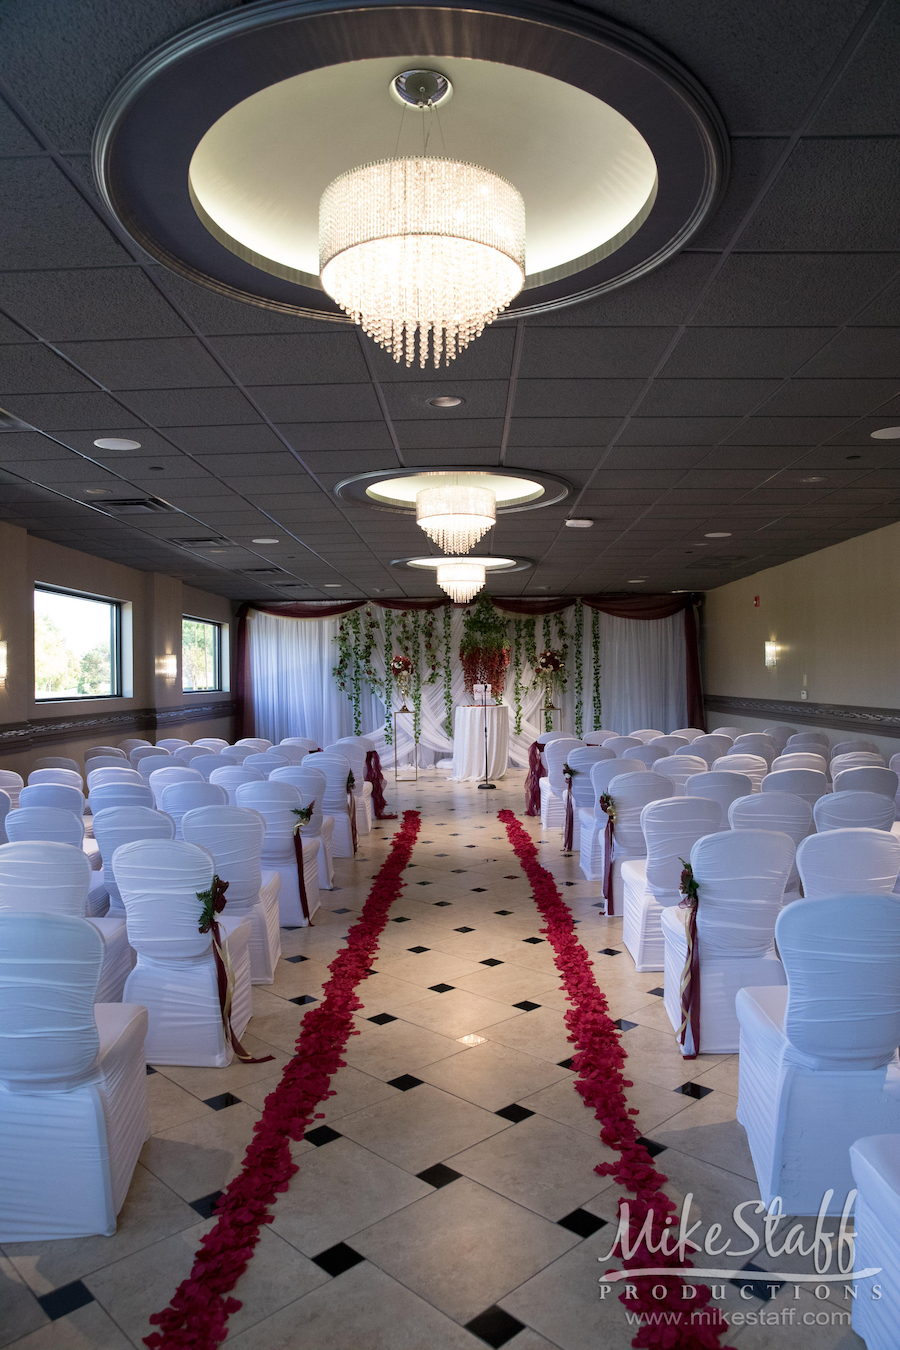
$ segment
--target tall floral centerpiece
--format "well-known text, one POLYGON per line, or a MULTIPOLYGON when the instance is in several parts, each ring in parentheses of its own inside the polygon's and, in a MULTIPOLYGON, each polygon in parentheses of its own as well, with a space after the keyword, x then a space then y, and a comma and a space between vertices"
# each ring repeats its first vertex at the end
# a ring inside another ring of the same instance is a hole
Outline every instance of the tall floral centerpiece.
POLYGON ((406 697, 412 672, 412 662, 409 656, 403 654, 395 653, 391 660, 390 667, 393 676, 400 690, 404 706, 398 711, 405 712, 411 711, 406 707, 406 697))
POLYGON ((543 685, 544 693, 544 709, 545 715, 556 710, 553 700, 555 686, 565 671, 566 652, 552 648, 548 648, 537 654, 537 661, 535 673, 538 681, 543 685))
POLYGON ((473 606, 465 613, 460 653, 466 692, 472 695, 475 683, 490 685, 496 699, 503 694, 510 657, 510 642, 507 622, 494 607, 486 592, 482 592, 473 606))

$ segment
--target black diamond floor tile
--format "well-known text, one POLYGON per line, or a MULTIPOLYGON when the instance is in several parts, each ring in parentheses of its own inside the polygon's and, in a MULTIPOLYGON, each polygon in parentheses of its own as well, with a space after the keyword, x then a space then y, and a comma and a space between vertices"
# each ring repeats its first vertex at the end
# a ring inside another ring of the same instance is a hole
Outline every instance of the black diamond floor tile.
POLYGON ((707 1086, 694 1082, 686 1082, 673 1091, 695 1099, 700 1099, 712 1093, 713 1089, 707 1086))
POLYGON ((534 1112, 515 1103, 513 1103, 495 1112, 496 1115, 514 1124, 520 1123, 534 1115, 534 1112))
POLYGON ((557 1222, 560 1226, 582 1238, 588 1238, 605 1225, 606 1221, 590 1213, 582 1208, 577 1208, 557 1222))
POLYGON ((537 937, 531 937, 523 940, 523 941, 531 945, 536 945, 542 943, 544 939, 537 937))
POLYGON ((418 1178, 437 1189, 441 1188, 459 1178, 461 1174, 441 1162, 417 1174, 418 1178))
POLYGON ((324 1125, 305 1132, 304 1138, 316 1147, 321 1147, 341 1137, 340 1133, 326 1125, 324 1125))
POLYGON ((295 931, 299 931, 302 926, 298 925, 289 926, 287 925, 281 925, 282 931, 292 932, 295 931))
POLYGON ((666 1146, 645 1137, 639 1137, 637 1142, 643 1146, 652 1158, 665 1151, 666 1146))
MULTIPOLYGON (((770 1277, 759 1280, 736 1278, 729 1282, 739 1289, 749 1287, 753 1296, 764 1302, 769 1302, 784 1286, 785 1282, 770 1277)), ((765 1270, 749 1261, 742 1269, 743 1271, 766 1276, 765 1270)))
POLYGON ((406 950, 414 954, 421 954, 426 952, 431 949, 421 945, 417 945, 406 950))
POLYGON ((377 1025, 385 1025, 398 1019, 394 1016, 386 1013, 382 1013, 368 1018, 369 1021, 377 1025))
POLYGON ((457 874, 461 874, 465 873, 469 869, 451 869, 452 873, 457 874))
POLYGON ((332 911, 333 913, 341 915, 351 912, 351 909, 344 907, 346 908, 339 908, 332 911))
POLYGON ((601 954, 604 954, 610 956, 621 954, 621 949, 614 949, 610 947, 601 950, 601 954))
POLYGON ((434 902, 434 907, 446 907, 451 906, 452 902, 442 901, 438 902, 434 902))
POLYGON ((151 1075, 156 1073, 158 1071, 150 1065, 146 1065, 146 1075, 151 1075))
POLYGON ((37 1297, 37 1301, 51 1321, 55 1321, 94 1301, 94 1296, 80 1279, 59 1287, 47 1294, 37 1297))
POLYGON ((392 919, 391 922, 401 923, 410 921, 409 917, 399 916, 392 919))
POLYGON ((573 1065, 573 1056, 563 1061, 558 1062, 558 1066, 563 1068, 567 1070, 571 1070, 573 1065))
POLYGON ((463 926, 455 929, 454 931, 461 933, 468 933, 476 930, 469 926, 463 926))
POLYGON ((440 983, 429 987, 431 991, 436 992, 440 994, 452 991, 455 987, 445 983, 440 983))
POLYGON ((224 1191, 218 1190, 189 1203, 190 1207, 196 1211, 201 1218, 207 1219, 212 1217, 217 1203, 224 1191))
POLYGON ((512 911, 500 910, 502 911, 495 911, 494 914, 501 916, 508 916, 512 914, 512 911))
POLYGON ((489 958, 481 961, 480 964, 483 964, 489 967, 496 967, 503 963, 502 961, 496 958, 489 958))
POLYGON ((422 880, 415 883, 421 886, 426 886, 434 883, 429 880, 422 880))
POLYGON ((471 888, 472 893, 481 893, 486 892, 487 888, 480 887, 471 888))
POLYGON ((304 955, 297 955, 285 958, 288 962, 293 963, 300 963, 308 960, 309 958, 304 955))
POLYGON ((241 1103, 241 1099, 230 1092, 221 1093, 204 1100, 205 1104, 214 1110, 218 1111, 241 1103))
POLYGON ((541 1005, 528 1000, 524 1000, 513 1005, 515 1007, 525 1012, 529 1012, 538 1009, 541 1005))
POLYGON ((637 1023, 621 1018, 618 1019, 615 1019, 614 1024, 622 1031, 629 1031, 638 1025, 637 1023))
POLYGON ((398 1090, 404 1092, 411 1090, 422 1084, 423 1080, 420 1080, 412 1075, 404 1074, 392 1080, 388 1080, 388 1085, 393 1087, 398 1090))
POLYGON ((519 878, 514 874, 506 874, 501 878, 503 879, 518 880, 519 878))
POLYGON ((344 1242, 340 1242, 311 1259, 330 1276, 336 1277, 362 1262, 365 1258, 344 1242))
POLYGON ((664 988, 659 986, 654 988, 647 991, 649 994, 660 997, 664 997, 665 992, 664 988))
POLYGON ((294 997, 288 1001, 300 1006, 312 1003, 318 1001, 317 997, 308 994, 305 994, 294 997))
POLYGON ((524 1324, 494 1304, 465 1325, 466 1329, 496 1350, 503 1346, 521 1331, 524 1330, 524 1324))

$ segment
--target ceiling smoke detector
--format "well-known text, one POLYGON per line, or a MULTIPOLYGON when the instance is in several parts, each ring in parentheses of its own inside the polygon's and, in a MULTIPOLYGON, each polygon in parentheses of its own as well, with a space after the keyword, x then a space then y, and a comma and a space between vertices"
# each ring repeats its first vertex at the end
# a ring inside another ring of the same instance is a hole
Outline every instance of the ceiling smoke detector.
POLYGON ((593 519, 585 518, 567 518, 564 523, 566 528, 577 529, 586 529, 591 527, 594 523, 593 519))
POLYGON ((142 444, 134 440, 122 438, 99 438, 94 440, 93 445, 101 450, 116 451, 127 451, 140 449, 142 444))

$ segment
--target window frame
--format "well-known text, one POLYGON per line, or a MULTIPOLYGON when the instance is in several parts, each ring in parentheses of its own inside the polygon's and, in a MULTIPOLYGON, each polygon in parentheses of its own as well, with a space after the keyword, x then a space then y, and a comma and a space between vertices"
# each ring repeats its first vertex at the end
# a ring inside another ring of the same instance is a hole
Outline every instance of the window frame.
POLYGON ((219 621, 191 614, 182 614, 182 654, 181 659, 182 695, 205 694, 224 692, 225 687, 223 680, 223 624, 219 621), (215 633, 214 656, 214 684, 203 688, 186 689, 184 684, 186 669, 184 657, 184 626, 185 622, 201 624, 212 628, 215 633))
MULTIPOLYGON (((65 596, 75 599, 89 601, 108 606, 110 610, 110 620, 111 692, 100 694, 61 694, 39 695, 37 689, 36 669, 33 678, 33 697, 35 704, 82 702, 119 699, 125 696, 123 692, 123 602, 109 597, 42 582, 34 582, 32 608, 34 614, 34 595, 39 592, 65 596)), ((33 655, 36 639, 36 627, 33 623, 32 649, 33 655)))

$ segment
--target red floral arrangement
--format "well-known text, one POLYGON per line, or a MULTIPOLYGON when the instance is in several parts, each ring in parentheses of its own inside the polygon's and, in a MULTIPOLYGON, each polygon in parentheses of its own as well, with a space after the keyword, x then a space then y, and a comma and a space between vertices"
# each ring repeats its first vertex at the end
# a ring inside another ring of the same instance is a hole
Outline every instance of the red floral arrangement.
POLYGON ((390 664, 390 668, 395 678, 403 674, 410 674, 412 671, 412 661, 407 655, 395 653, 390 664))
POLYGON ((466 691, 472 695, 475 683, 490 685, 496 700, 500 700, 504 689, 510 656, 507 622, 496 610, 487 594, 482 592, 472 609, 466 611, 460 654, 466 691))
POLYGON ((537 658, 537 665, 538 671, 547 676, 553 676, 565 669, 565 656, 556 649, 551 648, 540 652, 537 658))

